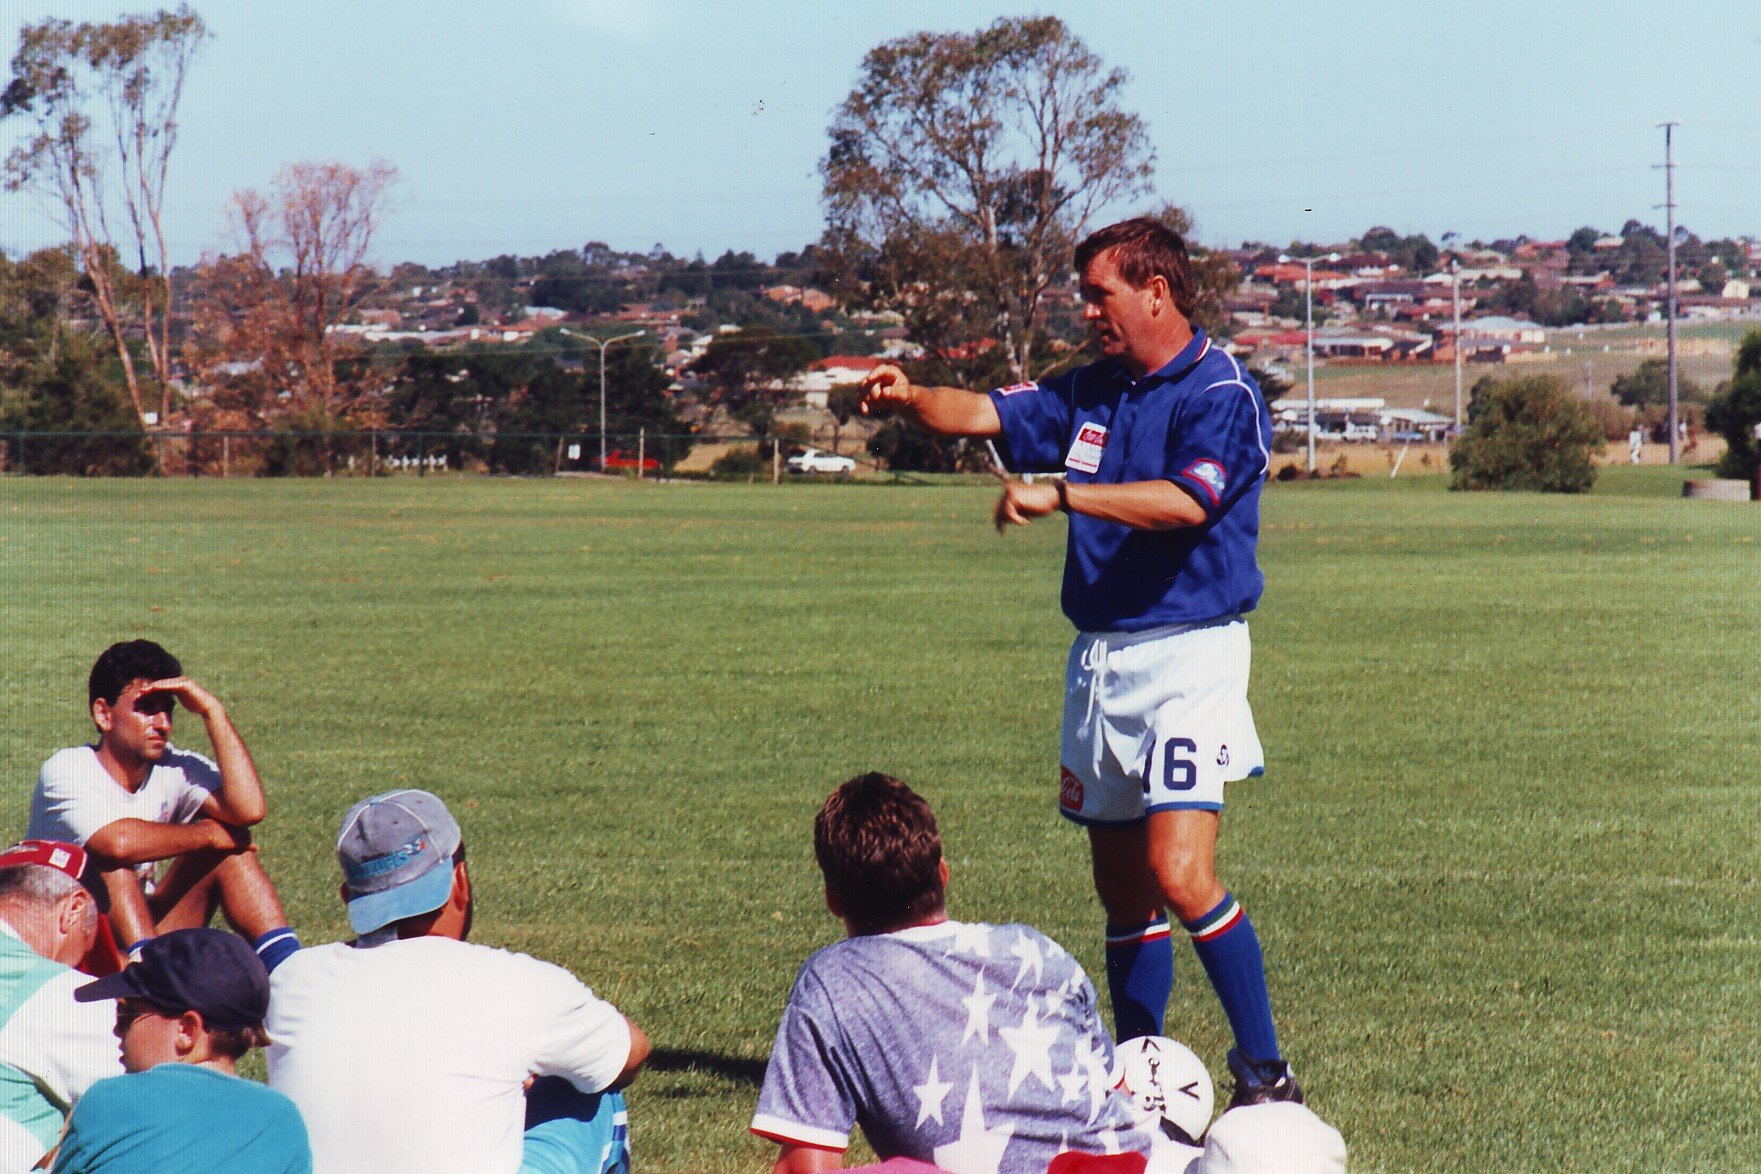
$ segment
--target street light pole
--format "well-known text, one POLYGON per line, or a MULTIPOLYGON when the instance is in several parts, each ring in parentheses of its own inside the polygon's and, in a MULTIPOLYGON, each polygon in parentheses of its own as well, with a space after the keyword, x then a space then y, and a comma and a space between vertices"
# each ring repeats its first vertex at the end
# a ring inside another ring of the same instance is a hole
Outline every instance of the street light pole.
POLYGON ((1454 414, 1456 430, 1459 434, 1463 427, 1463 351, 1461 329, 1459 285, 1459 258, 1451 258, 1454 371, 1454 414))
POLYGON ((646 332, 642 330, 604 340, 559 327, 560 331, 567 335, 596 345, 599 350, 599 470, 603 473, 606 467, 607 453, 607 422, 606 405, 607 393, 606 352, 610 345, 644 336, 646 332))
POLYGON ((1677 334, 1678 291, 1676 261, 1675 203, 1673 193, 1673 129, 1680 124, 1671 120, 1659 124, 1665 131, 1666 160, 1664 165, 1666 172, 1667 264, 1667 365, 1669 460, 1673 466, 1679 461, 1677 334))
POLYGON ((1317 427, 1314 376, 1314 354, 1312 300, 1312 284, 1313 258, 1305 258, 1305 305, 1307 404, 1307 472, 1312 476, 1316 470, 1317 427))
MULTIPOLYGON (((1312 290, 1314 256, 1300 258, 1305 268, 1305 318, 1307 379, 1307 471, 1312 478, 1316 470, 1317 425, 1314 374, 1314 356, 1312 290)), ((1323 260, 1337 261, 1340 254, 1330 253, 1323 260)), ((1288 263, 1295 259, 1288 256, 1279 256, 1280 263, 1288 263)))

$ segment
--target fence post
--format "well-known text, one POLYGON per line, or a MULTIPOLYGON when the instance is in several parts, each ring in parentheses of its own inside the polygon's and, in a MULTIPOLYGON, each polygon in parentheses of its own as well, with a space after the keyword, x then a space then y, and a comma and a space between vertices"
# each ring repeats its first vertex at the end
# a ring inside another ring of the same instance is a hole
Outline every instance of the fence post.
POLYGON ((426 473, 427 441, 427 435, 424 431, 419 436, 418 477, 425 477, 426 473))
POLYGON ((637 470, 637 479, 643 479, 644 473, 646 427, 639 429, 637 470))
POLYGON ((780 452, 780 443, 773 437, 771 441, 773 449, 772 471, 773 475, 773 485, 780 484, 781 461, 780 452))
POLYGON ((230 479, 230 434, 223 434, 222 441, 222 478, 230 479))

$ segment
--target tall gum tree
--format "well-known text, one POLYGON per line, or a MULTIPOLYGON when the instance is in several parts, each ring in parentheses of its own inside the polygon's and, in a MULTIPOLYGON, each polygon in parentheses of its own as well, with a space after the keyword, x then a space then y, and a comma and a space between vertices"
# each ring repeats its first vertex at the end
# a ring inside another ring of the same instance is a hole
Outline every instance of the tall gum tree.
POLYGON ((163 213, 171 159, 178 137, 177 113, 191 61, 209 32, 198 15, 181 3, 176 9, 122 17, 113 22, 74 22, 53 17, 22 28, 10 80, 0 98, 0 118, 28 119, 31 131, 8 154, 3 169, 7 191, 36 191, 69 235, 91 288, 93 300, 118 355, 132 407, 144 422, 148 408, 127 336, 139 327, 158 392, 158 418, 164 422, 172 409, 169 256, 163 213), (117 203, 128 221, 129 237, 120 243, 109 222, 117 203), (139 268, 131 278, 117 260, 125 251, 133 253, 139 268))
POLYGON ((246 189, 234 195, 231 213, 238 251, 203 263, 197 281, 193 356, 202 364, 216 393, 211 406, 218 422, 257 427, 293 418, 318 431, 341 425, 370 426, 380 423, 378 397, 389 380, 389 373, 361 360, 361 345, 334 330, 383 283, 370 261, 371 247, 397 171, 378 161, 363 169, 336 162, 297 163, 281 170, 268 194, 246 189))
POLYGON ((914 339, 939 354, 954 354, 989 336, 1001 344, 1014 377, 1028 379, 1044 326, 1042 296, 1068 270, 1074 246, 1099 208, 1146 192, 1154 161, 1143 122, 1118 104, 1127 75, 1106 65, 1057 17, 1003 18, 975 33, 916 33, 881 44, 866 54, 858 83, 835 113, 822 170, 831 274, 844 294, 872 307, 900 310, 914 339))

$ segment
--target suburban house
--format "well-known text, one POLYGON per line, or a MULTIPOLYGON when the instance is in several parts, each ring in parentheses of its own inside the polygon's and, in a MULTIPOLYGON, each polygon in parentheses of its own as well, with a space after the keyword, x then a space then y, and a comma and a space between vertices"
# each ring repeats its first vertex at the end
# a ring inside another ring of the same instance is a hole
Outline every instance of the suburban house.
POLYGON ((1504 316, 1487 316, 1462 322, 1462 340, 1464 348, 1470 350, 1476 343, 1499 344, 1507 346, 1540 345, 1545 344, 1545 330, 1535 322, 1504 316))
POLYGON ((857 384, 867 375, 888 360, 876 357, 840 355, 834 355, 812 362, 806 371, 794 377, 787 385, 790 390, 803 393, 803 398, 808 405, 820 408, 827 407, 827 394, 832 388, 857 384))

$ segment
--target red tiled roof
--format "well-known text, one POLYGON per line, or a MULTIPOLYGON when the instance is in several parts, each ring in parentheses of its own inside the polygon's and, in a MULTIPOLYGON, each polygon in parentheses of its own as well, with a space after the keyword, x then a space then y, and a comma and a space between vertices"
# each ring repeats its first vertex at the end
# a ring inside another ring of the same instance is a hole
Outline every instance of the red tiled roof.
POLYGON ((813 362, 809 366, 809 370, 820 371, 835 369, 861 371, 871 371, 886 361, 880 358, 863 356, 833 355, 813 362))

